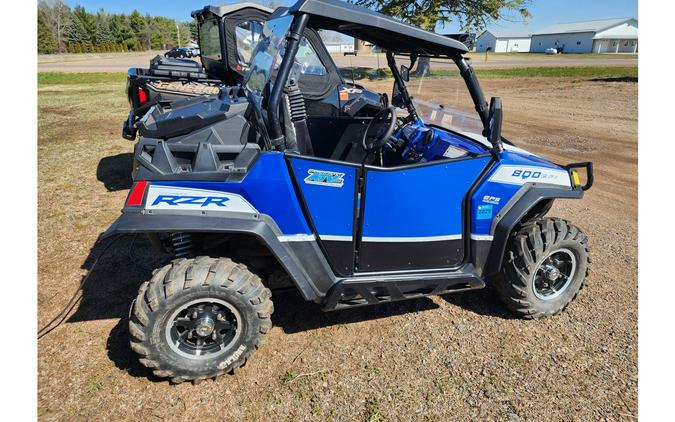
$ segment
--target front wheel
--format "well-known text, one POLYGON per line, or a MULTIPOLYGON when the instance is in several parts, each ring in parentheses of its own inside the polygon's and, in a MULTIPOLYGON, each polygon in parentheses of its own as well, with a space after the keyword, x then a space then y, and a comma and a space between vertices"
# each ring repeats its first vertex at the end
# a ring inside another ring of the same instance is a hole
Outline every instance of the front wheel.
POLYGON ((153 370, 154 375, 169 378, 176 383, 213 378, 242 366, 250 355, 261 345, 264 335, 272 328, 271 317, 273 306, 269 289, 265 288, 259 278, 242 265, 225 258, 199 257, 195 259, 178 259, 156 271, 150 281, 143 284, 130 312, 129 329, 132 349, 140 356, 140 363, 153 370))
POLYGON ((544 218, 524 224, 509 241, 501 273, 496 282, 497 290, 502 300, 510 310, 521 317, 534 319, 555 315, 563 311, 576 297, 583 285, 590 270, 590 250, 587 236, 579 229, 567 221, 556 218, 544 218))

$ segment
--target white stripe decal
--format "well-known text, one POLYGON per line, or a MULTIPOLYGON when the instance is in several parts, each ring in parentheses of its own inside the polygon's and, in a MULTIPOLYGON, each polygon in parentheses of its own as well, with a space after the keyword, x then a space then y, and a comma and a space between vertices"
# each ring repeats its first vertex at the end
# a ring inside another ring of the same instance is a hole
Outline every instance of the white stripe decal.
POLYGON ((352 236, 329 235, 325 235, 319 234, 319 238, 322 240, 335 241, 352 241, 352 236))
POLYGON ((310 241, 314 241, 316 237, 312 234, 296 234, 294 235, 286 235, 278 236, 278 240, 281 242, 291 242, 310 241))
POLYGON ((457 240, 462 239, 462 234, 457 234, 455 235, 436 236, 418 237, 366 237, 368 236, 363 237, 363 241, 368 242, 428 242, 450 240, 457 240))
POLYGON ((480 240, 491 241, 493 240, 493 236, 491 235, 485 235, 471 234, 471 239, 476 240, 480 240))

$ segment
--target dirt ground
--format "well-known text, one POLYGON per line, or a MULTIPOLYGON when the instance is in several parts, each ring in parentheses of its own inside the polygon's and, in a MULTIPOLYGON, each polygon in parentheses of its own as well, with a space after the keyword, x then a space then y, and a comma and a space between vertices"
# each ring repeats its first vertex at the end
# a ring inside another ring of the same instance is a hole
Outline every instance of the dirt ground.
MULTIPOLYGON (((487 59, 484 53, 470 53, 468 57, 472 57, 474 68, 495 68, 563 66, 637 66, 637 55, 629 54, 605 54, 601 55, 591 54, 575 54, 553 55, 522 53, 496 54, 490 54, 487 59)), ((150 60, 158 54, 163 55, 163 51, 149 51, 145 52, 109 53, 66 54, 54 55, 38 55, 38 72, 112 72, 121 71, 126 72, 129 67, 147 67, 150 60)), ((376 68, 380 66, 386 69, 386 58, 384 54, 377 55, 371 53, 358 55, 357 57, 334 54, 333 59, 339 67, 361 67, 376 68)), ((436 66, 455 66, 446 61, 437 63, 436 66)))
MULTIPOLYGON (((558 201, 550 214, 571 219, 589 234, 594 265, 587 286, 568 309, 557 317, 536 321, 513 319, 489 290, 327 313, 293 293, 275 296, 274 327, 263 346, 240 372, 212 381, 174 386, 156 379, 138 363, 127 343, 127 309, 139 285, 162 259, 149 254, 149 245, 140 238, 124 238, 101 260, 84 289, 83 298, 67 321, 38 343, 38 407, 40 420, 130 420, 357 420, 631 420, 637 413, 637 82, 545 79, 483 80, 486 95, 499 95, 504 99, 506 134, 518 145, 559 162, 594 161, 596 183, 582 201, 558 201)), ((117 216, 129 186, 132 144, 120 138, 121 123, 127 109, 122 83, 84 85, 48 85, 39 87, 39 296, 39 326, 43 325, 64 306, 103 245, 95 240, 117 216)))

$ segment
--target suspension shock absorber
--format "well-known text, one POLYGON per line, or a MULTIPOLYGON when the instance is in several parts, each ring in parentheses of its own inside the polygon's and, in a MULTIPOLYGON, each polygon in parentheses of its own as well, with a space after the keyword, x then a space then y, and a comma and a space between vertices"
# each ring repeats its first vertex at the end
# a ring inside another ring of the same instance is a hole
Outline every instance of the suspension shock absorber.
POLYGON ((174 252, 176 258, 190 257, 193 253, 193 244, 191 235, 188 233, 174 232, 176 233, 171 233, 171 240, 174 252))

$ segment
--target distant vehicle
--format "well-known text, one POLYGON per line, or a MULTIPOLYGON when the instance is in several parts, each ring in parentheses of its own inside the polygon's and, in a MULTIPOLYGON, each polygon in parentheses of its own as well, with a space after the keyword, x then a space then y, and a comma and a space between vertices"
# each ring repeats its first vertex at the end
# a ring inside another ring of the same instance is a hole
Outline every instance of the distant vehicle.
POLYGON ((545 54, 550 55, 554 55, 559 53, 557 48, 549 48, 545 50, 545 54))
POLYGON ((343 55, 346 56, 350 55, 357 56, 357 51, 355 50, 351 50, 353 51, 345 51, 344 50, 343 55))
POLYGON ((188 48, 178 47, 179 48, 174 48, 166 52, 164 55, 167 58, 189 58, 193 56, 192 50, 188 48))
POLYGON ((190 47, 186 49, 190 52, 191 56, 189 57, 196 57, 200 56, 201 53, 199 48, 197 47, 190 47))

